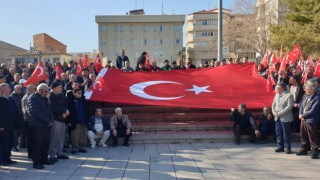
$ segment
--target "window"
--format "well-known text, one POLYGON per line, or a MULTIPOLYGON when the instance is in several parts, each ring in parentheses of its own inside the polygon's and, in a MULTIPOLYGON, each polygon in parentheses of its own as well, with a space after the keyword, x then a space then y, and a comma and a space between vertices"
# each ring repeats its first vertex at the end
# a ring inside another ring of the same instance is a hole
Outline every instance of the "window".
POLYGON ((130 26, 130 32, 134 32, 135 30, 135 26, 130 26))
POLYGON ((153 26, 153 31, 156 32, 157 32, 157 26, 155 26, 157 25, 153 26))
POLYGON ((196 21, 196 26, 206 26, 213 25, 213 20, 200 20, 196 21))
POLYGON ((180 45, 180 39, 177 38, 175 41, 176 46, 177 45, 180 45))
POLYGON ((101 28, 101 32, 106 32, 107 28, 105 25, 102 25, 101 28))
POLYGON ((199 31, 197 32, 196 33, 196 37, 203 37, 210 36, 214 36, 214 35, 213 31, 208 32, 210 31, 199 31))
POLYGON ((120 39, 120 45, 123 46, 125 42, 124 39, 120 39))
POLYGON ((147 39, 144 39, 144 45, 147 45, 147 39))
POLYGON ((163 32, 164 30, 164 26, 160 25, 159 27, 159 31, 163 32))
POLYGON ((144 26, 143 29, 144 32, 147 32, 147 26, 144 26))
POLYGON ((120 27, 120 32, 124 32, 124 27, 125 26, 121 25, 120 25, 119 29, 120 27))
POLYGON ((115 51, 115 57, 118 57, 119 56, 119 52, 117 51, 115 51))
POLYGON ((176 25, 175 27, 175 31, 181 31, 181 26, 180 25, 176 25))
POLYGON ((159 57, 162 58, 164 57, 164 52, 160 51, 162 52, 159 52, 159 57))
POLYGON ((114 27, 114 31, 117 32, 119 32, 119 26, 115 25, 114 27))
POLYGON ((158 58, 159 53, 157 52, 159 51, 154 51, 154 55, 153 56, 154 58, 158 58))
POLYGON ((107 42, 106 44, 106 40, 102 40, 101 43, 102 46, 106 46, 107 42))
POLYGON ((160 43, 158 44, 163 45, 163 39, 160 39, 160 43))

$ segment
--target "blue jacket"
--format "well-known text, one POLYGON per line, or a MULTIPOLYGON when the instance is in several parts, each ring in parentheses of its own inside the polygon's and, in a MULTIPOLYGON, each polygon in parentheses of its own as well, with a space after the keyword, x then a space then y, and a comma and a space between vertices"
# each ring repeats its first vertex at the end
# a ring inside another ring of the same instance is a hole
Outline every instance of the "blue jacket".
POLYGON ((305 118, 305 122, 308 123, 318 123, 319 121, 320 113, 319 108, 320 110, 320 105, 319 101, 320 99, 319 95, 315 94, 314 94, 309 101, 308 104, 306 103, 309 96, 305 95, 304 96, 299 106, 299 115, 301 115, 305 118), (304 109, 306 108, 306 110, 304 113, 304 109))
POLYGON ((28 100, 29 116, 30 117, 27 121, 29 126, 33 128, 41 128, 48 127, 48 125, 52 123, 53 119, 52 111, 51 110, 48 100, 48 98, 44 97, 37 93, 33 93, 35 94, 30 95, 28 99, 28 100))
MULTIPOLYGON (((104 117, 102 115, 101 119, 102 117, 103 131, 110 130, 110 124, 109 120, 108 120, 104 117)), ((93 132, 96 133, 97 131, 98 130, 94 129, 95 123, 95 116, 92 116, 90 120, 88 130, 93 132)))

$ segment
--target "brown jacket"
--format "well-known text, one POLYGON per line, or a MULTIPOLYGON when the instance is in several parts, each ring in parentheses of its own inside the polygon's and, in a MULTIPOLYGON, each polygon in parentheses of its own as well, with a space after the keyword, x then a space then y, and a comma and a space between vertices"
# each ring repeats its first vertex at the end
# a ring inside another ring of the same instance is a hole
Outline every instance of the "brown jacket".
MULTIPOLYGON (((116 129, 117 125, 117 116, 115 115, 113 115, 110 120, 110 128, 111 130, 116 129)), ((126 127, 131 129, 131 123, 127 115, 123 115, 122 117, 122 121, 123 123, 126 127)))

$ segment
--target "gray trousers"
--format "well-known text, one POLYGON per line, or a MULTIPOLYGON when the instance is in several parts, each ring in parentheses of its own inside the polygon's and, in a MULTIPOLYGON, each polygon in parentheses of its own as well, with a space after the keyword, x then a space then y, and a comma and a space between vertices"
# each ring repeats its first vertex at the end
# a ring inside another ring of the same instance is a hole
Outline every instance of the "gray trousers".
POLYGON ((76 127, 76 129, 71 131, 71 137, 72 151, 79 151, 81 149, 85 149, 87 145, 87 132, 86 128, 84 124, 77 124, 76 127))
POLYGON ((49 157, 51 158, 55 158, 57 156, 63 155, 63 147, 65 139, 65 123, 54 120, 52 125, 50 137, 49 153, 49 157))

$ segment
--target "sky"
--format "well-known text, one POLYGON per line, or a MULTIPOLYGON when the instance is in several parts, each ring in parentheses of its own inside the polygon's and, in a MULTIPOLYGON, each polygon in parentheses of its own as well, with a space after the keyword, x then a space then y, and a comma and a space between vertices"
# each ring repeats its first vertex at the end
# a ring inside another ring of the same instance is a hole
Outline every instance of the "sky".
MULTIPOLYGON (((151 15, 162 14, 162 1, 164 14, 182 14, 186 15, 198 11, 212 8, 216 8, 218 4, 218 0, 134 0, 48 0, 9 0, 11 1, 2 0, 0 3, 1 10, 0 23, 0 40, 23 48, 28 49, 33 41, 32 38, 34 34, 46 33, 66 45, 68 52, 91 52, 98 47, 98 26, 95 22, 95 15, 125 15, 127 12, 136 8, 145 10, 146 15, 151 15)), ((233 0, 223 0, 223 7, 228 9, 232 8, 232 4, 233 0)))

